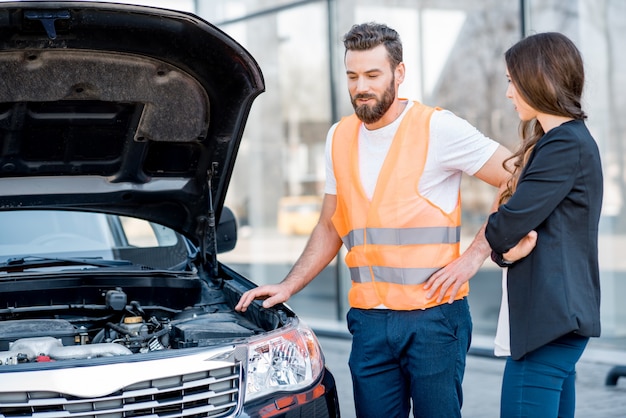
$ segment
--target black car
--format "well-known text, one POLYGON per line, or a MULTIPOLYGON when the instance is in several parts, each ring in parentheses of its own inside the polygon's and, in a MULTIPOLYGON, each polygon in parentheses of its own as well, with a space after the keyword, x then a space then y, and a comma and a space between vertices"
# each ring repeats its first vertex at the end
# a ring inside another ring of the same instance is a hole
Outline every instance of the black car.
POLYGON ((148 7, 90 2, 27 2, 1 3, 0 24, 0 417, 219 417, 234 416, 339 417, 336 387, 315 335, 286 305, 265 310, 256 302, 244 314, 233 311, 241 294, 256 285, 217 260, 220 252, 231 250, 236 244, 236 219, 223 203, 246 121, 254 99, 265 89, 261 70, 249 53, 222 31, 192 14, 148 7))

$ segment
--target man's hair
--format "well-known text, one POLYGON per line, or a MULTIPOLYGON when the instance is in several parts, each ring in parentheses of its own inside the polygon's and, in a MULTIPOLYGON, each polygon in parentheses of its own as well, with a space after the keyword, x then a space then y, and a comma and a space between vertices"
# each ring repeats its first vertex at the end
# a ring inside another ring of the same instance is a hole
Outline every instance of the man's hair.
POLYGON ((399 34, 393 29, 384 24, 380 24, 372 22, 353 25, 349 32, 345 34, 343 40, 346 51, 364 51, 372 49, 382 44, 384 45, 387 51, 392 69, 395 69, 403 60, 403 54, 402 45, 399 34))

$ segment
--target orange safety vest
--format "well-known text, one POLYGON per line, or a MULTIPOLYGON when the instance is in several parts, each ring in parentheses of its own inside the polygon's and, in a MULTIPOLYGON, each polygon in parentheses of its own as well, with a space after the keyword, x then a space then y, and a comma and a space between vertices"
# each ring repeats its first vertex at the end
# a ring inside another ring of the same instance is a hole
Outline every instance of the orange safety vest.
MULTIPOLYGON (((350 271, 352 285, 348 296, 351 307, 366 309, 373 308, 382 304, 391 309, 400 310, 424 309, 438 305, 436 294, 431 300, 427 299, 423 284, 432 274, 458 257, 460 253, 460 229, 461 225, 460 192, 456 208, 449 214, 419 194, 418 185, 425 165, 428 148, 430 119, 435 109, 415 102, 400 124, 381 169, 371 202, 366 196, 360 180, 358 154, 358 134, 361 123, 355 115, 343 118, 336 128, 333 139, 332 157, 337 186, 337 208, 331 220, 348 251, 345 261, 350 271)), ((460 299, 469 294, 469 285, 466 281, 455 298, 460 299)), ((446 296, 442 303, 448 303, 446 296)))

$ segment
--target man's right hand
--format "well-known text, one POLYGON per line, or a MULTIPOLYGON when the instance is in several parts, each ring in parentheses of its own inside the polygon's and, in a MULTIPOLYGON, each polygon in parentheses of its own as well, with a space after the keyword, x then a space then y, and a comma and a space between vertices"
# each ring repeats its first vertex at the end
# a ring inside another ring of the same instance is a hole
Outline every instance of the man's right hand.
POLYGON ((332 223, 332 219, 336 206, 336 196, 326 194, 323 201, 320 218, 311 235, 302 253, 286 277, 280 283, 259 286, 244 293, 235 307, 236 311, 244 312, 255 299, 264 299, 262 308, 269 308, 277 304, 285 302, 293 295, 300 291, 322 271, 336 255, 342 244, 342 241, 332 223))
POLYGON ((256 299, 264 299, 263 304, 263 308, 269 308, 280 303, 286 302, 292 295, 287 285, 283 283, 278 284, 264 285, 245 292, 241 297, 235 308, 236 311, 245 312, 250 304, 256 299))

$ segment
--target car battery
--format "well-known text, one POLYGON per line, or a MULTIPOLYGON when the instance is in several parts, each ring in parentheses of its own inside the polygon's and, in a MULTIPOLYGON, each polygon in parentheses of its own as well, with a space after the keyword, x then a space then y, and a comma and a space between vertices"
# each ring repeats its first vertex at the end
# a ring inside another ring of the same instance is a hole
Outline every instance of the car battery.
POLYGON ((17 340, 29 338, 47 336, 60 339, 64 346, 72 345, 76 344, 76 340, 79 336, 79 332, 72 324, 67 321, 58 319, 32 319, 30 320, 9 320, 0 322, 0 351, 9 351, 11 343, 17 340))

